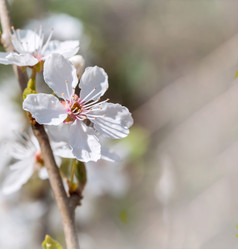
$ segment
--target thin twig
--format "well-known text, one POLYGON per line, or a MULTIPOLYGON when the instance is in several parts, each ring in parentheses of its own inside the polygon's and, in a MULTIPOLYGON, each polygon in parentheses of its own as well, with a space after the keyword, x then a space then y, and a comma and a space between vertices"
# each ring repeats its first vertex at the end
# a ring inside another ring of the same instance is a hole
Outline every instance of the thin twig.
MULTIPOLYGON (((65 191, 60 173, 55 161, 49 141, 48 137, 43 126, 30 119, 32 125, 33 132, 36 137, 38 141, 40 146, 43 159, 48 172, 50 184, 54 194, 61 216, 64 230, 67 249, 79 249, 78 238, 77 236, 74 218, 75 214, 75 209, 80 202, 81 196, 74 196, 68 197, 65 191)), ((0 0, 0 17, 2 29, 2 42, 7 52, 11 52, 14 51, 11 41, 10 33, 11 23, 7 6, 6 0, 0 0)), ((22 91, 25 89, 28 79, 27 75, 22 71, 20 67, 14 66, 14 71, 15 73, 22 91)))
POLYGON ((40 145, 41 151, 44 161, 46 167, 48 172, 51 186, 54 193, 55 198, 57 202, 60 213, 61 213, 65 236, 66 244, 68 249, 79 249, 76 230, 75 226, 74 217, 75 209, 77 205, 72 210, 70 200, 67 196, 65 191, 60 173, 55 161, 49 142, 49 140, 43 126, 36 123, 32 125, 33 132, 37 139, 40 145))

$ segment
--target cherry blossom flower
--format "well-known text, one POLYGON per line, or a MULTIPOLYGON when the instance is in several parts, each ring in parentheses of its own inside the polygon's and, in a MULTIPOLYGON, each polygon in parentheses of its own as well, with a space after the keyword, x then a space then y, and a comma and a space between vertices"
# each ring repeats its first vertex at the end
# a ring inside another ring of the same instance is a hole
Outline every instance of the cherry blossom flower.
POLYGON ((100 102, 100 97, 105 93, 108 88, 108 77, 104 70, 96 66, 92 67, 87 67, 80 80, 79 88, 81 89, 79 96, 74 92, 78 82, 76 71, 73 65, 61 55, 57 54, 51 54, 44 63, 44 77, 45 81, 48 85, 62 101, 53 95, 40 93, 38 94, 29 94, 23 103, 23 109, 30 112, 39 124, 54 125, 55 141, 64 141, 68 143, 72 149, 72 153, 78 160, 86 162, 91 161, 97 161, 101 156, 100 152, 101 148, 98 137, 99 134, 115 139, 125 138, 129 133, 129 127, 134 123, 130 113, 127 108, 119 104, 107 103, 108 99, 100 102))
MULTIPOLYGON (((10 194, 20 189, 31 177, 36 170, 38 172, 38 176, 42 179, 48 179, 48 174, 44 166, 44 162, 42 157, 37 139, 33 135, 29 137, 25 132, 20 138, 19 142, 16 142, 10 146, 8 146, 10 155, 17 161, 10 166, 10 171, 4 181, 2 186, 2 190, 3 194, 10 194)), ((60 163, 60 158, 56 156, 57 165, 61 164, 60 163)))
POLYGON ((12 28, 11 40, 14 48, 16 52, 0 52, 0 63, 6 65, 11 64, 15 64, 18 66, 35 66, 38 62, 43 61, 52 53, 58 53, 68 58, 74 56, 78 52, 79 48, 79 41, 66 41, 62 42, 55 40, 50 41, 53 33, 53 29, 44 44, 44 34, 41 26, 38 32, 30 30, 21 30, 12 28))

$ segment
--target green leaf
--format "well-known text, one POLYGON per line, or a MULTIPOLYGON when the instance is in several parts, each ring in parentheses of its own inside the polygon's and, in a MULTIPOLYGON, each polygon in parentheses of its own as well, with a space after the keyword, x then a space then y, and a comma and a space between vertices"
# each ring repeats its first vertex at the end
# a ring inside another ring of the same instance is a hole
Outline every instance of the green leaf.
POLYGON ((45 249, 63 249, 61 245, 56 241, 53 239, 48 235, 46 235, 45 239, 42 244, 42 248, 45 249))
POLYGON ((238 70, 235 75, 235 79, 236 78, 238 77, 238 70))

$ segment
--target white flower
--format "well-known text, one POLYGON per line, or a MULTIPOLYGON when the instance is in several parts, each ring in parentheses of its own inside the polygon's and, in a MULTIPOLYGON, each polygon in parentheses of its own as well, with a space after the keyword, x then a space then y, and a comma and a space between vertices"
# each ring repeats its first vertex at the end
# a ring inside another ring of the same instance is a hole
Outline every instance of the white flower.
MULTIPOLYGON (((38 142, 34 136, 29 137, 28 135, 24 133, 21 138, 22 141, 16 142, 9 147, 10 151, 10 155, 17 161, 10 166, 10 171, 3 183, 2 193, 9 194, 14 192, 18 190, 30 179, 34 172, 34 171, 38 171, 38 174, 41 179, 47 179, 48 175, 45 167, 44 166, 44 162, 42 158, 38 142)), ((56 159, 59 164, 59 158, 56 158, 56 159)))
POLYGON ((16 30, 12 28, 13 34, 12 32, 11 37, 12 43, 16 52, 10 52, 8 53, 4 52, 0 52, 0 63, 6 65, 11 64, 15 64, 18 66, 35 66, 38 62, 43 61, 52 53, 57 53, 61 54, 67 58, 71 57, 77 53, 79 49, 79 41, 67 41, 61 42, 54 40, 51 41, 53 30, 44 44, 44 34, 41 26, 38 32, 30 30, 16 30))
POLYGON ((37 122, 42 124, 59 126, 55 130, 55 141, 65 141, 71 146, 73 154, 78 160, 86 162, 91 161, 96 161, 101 157, 100 152, 100 142, 99 144, 97 133, 112 138, 119 139, 125 137, 129 134, 129 127, 134 123, 130 113, 127 108, 117 104, 107 103, 108 100, 99 102, 101 96, 105 93, 108 88, 108 76, 102 68, 96 67, 87 67, 80 80, 79 88, 81 88, 79 96, 75 94, 75 88, 78 82, 76 70, 72 64, 61 55, 57 54, 53 54, 47 58, 44 67, 44 79, 49 86, 63 101, 52 95, 48 94, 29 94, 23 103, 23 109, 30 112, 37 122))

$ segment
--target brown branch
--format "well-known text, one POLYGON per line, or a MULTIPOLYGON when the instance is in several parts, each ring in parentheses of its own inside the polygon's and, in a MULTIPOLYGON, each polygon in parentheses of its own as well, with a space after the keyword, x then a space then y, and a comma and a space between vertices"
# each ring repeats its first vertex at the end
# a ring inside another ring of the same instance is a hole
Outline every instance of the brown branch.
MULTIPOLYGON (((63 225, 67 249, 79 249, 79 247, 75 224, 74 219, 75 209, 80 202, 81 196, 74 196, 68 197, 65 191, 60 173, 55 161, 48 137, 43 126, 35 122, 31 122, 34 135, 35 135, 38 141, 40 146, 43 159, 48 172, 50 184, 54 194, 61 216, 63 225)), ((6 0, 0 0, 0 17, 2 29, 2 42, 7 52, 11 52, 14 51, 11 41, 10 33, 11 23, 7 6, 6 0)), ((22 91, 25 89, 28 79, 27 75, 22 71, 20 67, 13 66, 17 78, 22 91)), ((30 119, 32 121, 31 116, 30 119)))
POLYGON ((65 191, 60 173, 55 161, 49 141, 48 137, 45 131, 43 126, 37 123, 32 125, 33 132, 37 139, 40 145, 41 151, 49 176, 50 183, 61 215, 64 229, 66 244, 68 249, 79 249, 76 230, 74 220, 74 215, 76 206, 72 210, 70 200, 67 196, 65 191))

